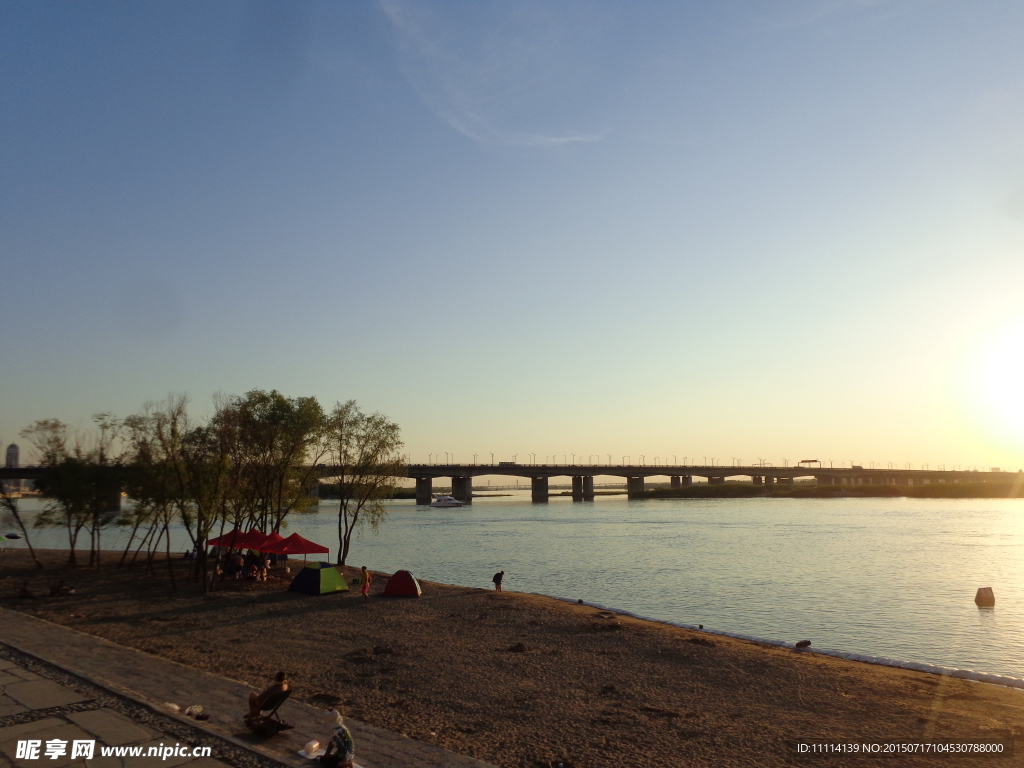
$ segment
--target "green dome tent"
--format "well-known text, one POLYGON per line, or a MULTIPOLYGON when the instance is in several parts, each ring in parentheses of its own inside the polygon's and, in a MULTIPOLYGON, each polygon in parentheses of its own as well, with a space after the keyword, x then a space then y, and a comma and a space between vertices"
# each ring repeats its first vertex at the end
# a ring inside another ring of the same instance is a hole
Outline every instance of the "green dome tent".
POLYGON ((331 564, 323 562, 317 562, 308 564, 299 571, 289 586, 287 590, 312 595, 319 595, 347 591, 349 587, 343 575, 331 564))

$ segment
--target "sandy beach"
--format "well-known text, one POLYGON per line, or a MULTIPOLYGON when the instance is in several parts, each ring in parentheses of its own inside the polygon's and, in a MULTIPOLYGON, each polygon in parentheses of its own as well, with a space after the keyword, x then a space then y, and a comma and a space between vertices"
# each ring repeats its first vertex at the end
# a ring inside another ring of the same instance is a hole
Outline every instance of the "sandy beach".
MULTIPOLYGON (((13 609, 262 688, 277 669, 287 671, 298 699, 327 708, 335 706, 354 718, 502 766, 585 768, 620 764, 636 766, 846 764, 850 757, 799 757, 791 746, 798 738, 835 742, 920 742, 950 739, 1019 738, 1024 732, 1024 691, 909 671, 875 666, 646 622, 540 596, 423 582, 420 600, 379 596, 387 577, 374 578, 372 602, 364 604, 357 591, 314 598, 286 592, 284 579, 261 583, 228 581, 206 596, 186 581, 187 561, 177 561, 180 592, 171 594, 164 564, 154 579, 142 567, 65 570, 65 552, 43 552, 47 570, 33 569, 25 551, 7 550, 0 560, 0 604, 13 609), (77 589, 74 595, 46 596, 60 578, 77 589), (25 578, 36 598, 16 597, 25 578)), ((957 765, 1024 764, 1021 758, 957 758, 957 765)), ((948 765, 949 757, 903 757, 883 764, 948 765)), ((344 569, 351 581, 359 569, 344 569)))

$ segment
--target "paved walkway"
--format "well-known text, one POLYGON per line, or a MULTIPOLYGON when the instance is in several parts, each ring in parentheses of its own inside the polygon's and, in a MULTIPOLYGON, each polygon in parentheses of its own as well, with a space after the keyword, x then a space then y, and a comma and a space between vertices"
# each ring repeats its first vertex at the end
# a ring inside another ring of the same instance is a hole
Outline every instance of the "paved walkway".
POLYGON ((125 768, 126 757, 102 756, 103 746, 126 755, 135 746, 140 756, 126 759, 135 768, 156 768, 161 765, 178 767, 187 765, 191 768, 229 768, 228 764, 207 756, 195 757, 190 750, 198 746, 200 755, 213 752, 193 741, 187 756, 168 756, 167 761, 147 756, 150 748, 178 748, 181 743, 176 736, 137 723, 86 694, 43 677, 15 661, 0 658, 0 723, 16 721, 0 728, 0 765, 35 766, 106 768, 125 768))
MULTIPOLYGON (((58 667, 170 719, 295 768, 310 768, 314 765, 296 754, 310 738, 326 742, 330 729, 322 723, 324 710, 288 699, 279 714, 296 728, 267 740, 249 734, 242 721, 251 688, 246 684, 202 671, 14 611, 0 608, 0 642, 58 667), (203 723, 174 714, 163 705, 171 701, 182 708, 199 704, 210 718, 203 723)), ((33 735, 48 733, 72 734, 70 740, 96 738, 109 746, 116 746, 106 738, 132 738, 119 744, 148 744, 168 736, 115 713, 93 708, 92 714, 72 713, 57 717, 44 717, 54 706, 89 707, 85 695, 10 663, 0 674, 0 724, 30 710, 42 712, 34 722, 0 727, 0 768, 4 768, 5 758, 23 768, 62 768, 73 760, 18 760, 12 750, 18 740, 67 737, 33 735)), ((356 762, 365 768, 494 768, 488 764, 351 719, 345 718, 356 743, 356 762)), ((168 768, 186 764, 195 768, 216 768, 224 765, 210 758, 171 758, 158 764, 168 768)), ((88 768, 120 768, 120 763, 92 760, 88 768)), ((126 768, 148 768, 135 757, 126 768)), ((181 737, 170 741, 187 743, 181 737)))

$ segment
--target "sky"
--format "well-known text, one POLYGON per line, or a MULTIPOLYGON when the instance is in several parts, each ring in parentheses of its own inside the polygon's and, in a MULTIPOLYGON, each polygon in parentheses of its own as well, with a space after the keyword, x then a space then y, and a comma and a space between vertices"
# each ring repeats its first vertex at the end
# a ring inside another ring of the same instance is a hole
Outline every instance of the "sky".
POLYGON ((810 0, 624 3, 532 0, 416 2, 52 2, 0 0, 0 441, 9 442, 36 419, 56 418, 84 428, 98 411, 127 415, 171 393, 189 394, 195 414, 210 413, 213 394, 276 389, 289 396, 315 396, 327 407, 349 398, 400 423, 411 461, 448 454, 460 462, 596 455, 613 462, 822 460, 835 463, 1024 468, 1024 6, 1016 2, 917 0, 810 0))

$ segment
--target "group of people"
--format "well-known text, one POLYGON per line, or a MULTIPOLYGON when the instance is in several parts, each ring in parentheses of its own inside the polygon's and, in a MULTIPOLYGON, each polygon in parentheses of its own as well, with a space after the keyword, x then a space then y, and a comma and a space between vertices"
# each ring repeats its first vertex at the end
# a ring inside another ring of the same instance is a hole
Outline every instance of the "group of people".
MULTIPOLYGON (((267 581, 270 575, 270 571, 273 566, 273 561, 269 559, 264 559, 259 553, 251 552, 247 555, 238 554, 229 557, 225 569, 218 569, 221 582, 228 577, 238 580, 267 581)), ((285 567, 283 572, 287 575, 290 570, 285 567)))
MULTIPOLYGON (((324 722, 332 727, 330 736, 323 754, 319 756, 319 764, 325 768, 354 768, 354 740, 339 711, 333 710, 326 714, 324 722)), ((245 721, 250 721, 260 716, 267 704, 279 698, 279 694, 289 690, 289 682, 285 672, 279 671, 275 676, 273 683, 261 693, 251 693, 249 697, 249 710, 245 721)))

